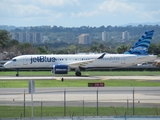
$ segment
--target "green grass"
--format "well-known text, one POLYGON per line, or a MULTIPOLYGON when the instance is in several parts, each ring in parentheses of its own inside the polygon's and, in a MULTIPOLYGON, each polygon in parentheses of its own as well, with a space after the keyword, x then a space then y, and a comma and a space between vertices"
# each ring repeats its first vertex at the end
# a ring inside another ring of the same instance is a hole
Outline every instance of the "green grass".
MULTIPOLYGON (((160 86, 160 82, 158 81, 153 81, 155 82, 150 81, 146 81, 130 80, 64 80, 64 82, 62 82, 59 80, 35 80, 35 86, 38 87, 88 87, 88 83, 104 82, 106 88, 107 87, 113 87, 111 86, 119 87, 117 86, 122 87, 127 87, 131 86, 134 87, 132 86, 139 87, 137 86, 146 87, 152 87, 150 86, 158 87, 160 86)), ((11 80, 1 80, 0 83, 0 88, 27 88, 28 86, 28 81, 30 80, 13 80, 15 81, 11 80)))
MULTIPOLYGON (((104 82, 106 87, 111 86, 153 86, 157 87, 160 86, 160 82, 158 81, 151 81, 133 80, 84 80, 78 79, 80 80, 64 80, 64 82, 63 82, 56 80, 35 80, 36 87, 87 87, 89 82, 104 82)), ((83 76, 99 76, 97 75, 104 76, 143 76, 153 76, 160 75, 160 72, 158 71, 84 71, 83 74, 83 76)), ((27 88, 28 86, 28 81, 30 80, 10 80, 8 83, 8 80, 1 80, 0 83, 0 88, 27 88)), ((55 75, 50 72, 52 71, 20 71, 20 76, 55 76, 60 77, 63 75, 55 75)), ((16 71, 0 71, 0 76, 15 76, 16 71)), ((73 71, 72 71, 68 74, 62 76, 75 76, 73 71)))
MULTIPOLYGON (((44 106, 43 105, 42 110, 40 106, 38 107, 35 106, 34 109, 34 117, 53 117, 64 116, 64 107, 54 107, 52 106, 48 107, 44 106)), ((98 116, 124 116, 126 111, 127 116, 128 115, 133 115, 133 110, 132 108, 128 108, 128 111, 126 108, 122 107, 115 107, 117 108, 109 107, 99 107, 98 110, 98 116)), ((24 117, 24 107, 22 106, 0 106, 0 118, 20 118, 20 116, 24 117)), ((68 107, 67 105, 66 110, 66 116, 86 116, 97 116, 97 108, 95 107, 84 107, 84 112, 82 107, 68 107)), ((157 111, 160 111, 160 107, 159 109, 158 107, 156 112, 156 108, 152 107, 154 108, 135 108, 135 115, 151 115, 155 116, 157 115, 157 111)), ((25 112, 25 117, 27 118, 31 118, 31 107, 27 106, 26 105, 25 112)))
MULTIPOLYGON (((160 71, 82 71, 82 76, 155 76, 160 75, 160 71)), ((61 76, 63 75, 51 74, 53 73, 50 72, 52 71, 19 71, 20 76, 61 76)), ((17 71, 0 71, 0 76, 15 76, 16 72, 17 71)), ((75 72, 74 71, 70 71, 69 74, 64 75, 63 76, 71 76, 75 76, 75 72)))

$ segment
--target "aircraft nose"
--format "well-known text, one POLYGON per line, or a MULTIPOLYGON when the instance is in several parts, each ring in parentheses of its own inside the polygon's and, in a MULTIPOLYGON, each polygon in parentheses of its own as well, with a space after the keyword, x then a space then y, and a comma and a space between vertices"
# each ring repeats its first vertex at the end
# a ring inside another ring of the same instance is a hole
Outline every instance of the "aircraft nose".
POLYGON ((10 68, 10 66, 9 62, 7 62, 2 66, 5 68, 10 68))

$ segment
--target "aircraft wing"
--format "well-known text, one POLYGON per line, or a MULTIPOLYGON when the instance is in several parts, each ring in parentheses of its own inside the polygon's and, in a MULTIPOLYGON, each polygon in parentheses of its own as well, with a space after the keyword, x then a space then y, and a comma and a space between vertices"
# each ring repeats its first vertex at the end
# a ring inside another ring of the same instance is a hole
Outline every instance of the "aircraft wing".
POLYGON ((85 67, 87 64, 92 63, 97 59, 104 59, 102 58, 106 55, 105 54, 104 52, 101 56, 95 59, 87 60, 75 62, 69 63, 68 66, 72 68, 83 67, 85 67))

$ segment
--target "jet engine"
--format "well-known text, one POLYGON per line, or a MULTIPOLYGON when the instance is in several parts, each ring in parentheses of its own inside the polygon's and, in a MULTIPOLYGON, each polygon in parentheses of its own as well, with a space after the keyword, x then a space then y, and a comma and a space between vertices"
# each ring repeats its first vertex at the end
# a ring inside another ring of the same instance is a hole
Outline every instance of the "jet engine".
POLYGON ((51 71, 55 74, 68 74, 69 69, 68 65, 53 65, 53 71, 51 71))

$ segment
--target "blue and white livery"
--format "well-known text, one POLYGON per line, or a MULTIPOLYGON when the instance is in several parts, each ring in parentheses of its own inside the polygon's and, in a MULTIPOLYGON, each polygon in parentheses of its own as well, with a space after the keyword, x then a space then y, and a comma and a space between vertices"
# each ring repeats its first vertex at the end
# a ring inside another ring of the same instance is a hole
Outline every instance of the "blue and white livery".
POLYGON ((143 55, 147 55, 148 54, 148 50, 150 46, 151 41, 154 31, 155 30, 150 30, 152 31, 146 31, 145 34, 140 37, 140 38, 129 51, 126 52, 126 54, 132 54, 143 55))
POLYGON ((148 62, 156 59, 158 55, 148 55, 148 50, 154 32, 155 31, 151 30, 150 31, 146 31, 144 35, 137 41, 131 49, 123 54, 104 54, 106 53, 100 54, 63 54, 59 55, 55 54, 47 55, 26 55, 18 56, 16 57, 4 64, 4 67, 8 69, 16 69, 17 71, 16 77, 17 76, 19 76, 18 70, 21 69, 48 69, 52 69, 53 73, 56 74, 67 74, 71 69, 75 69, 76 73, 74 74, 77 76, 81 76, 81 69, 91 69, 95 68, 102 69, 107 68, 111 69, 114 68, 118 68, 130 66, 140 63, 144 62, 148 62))

